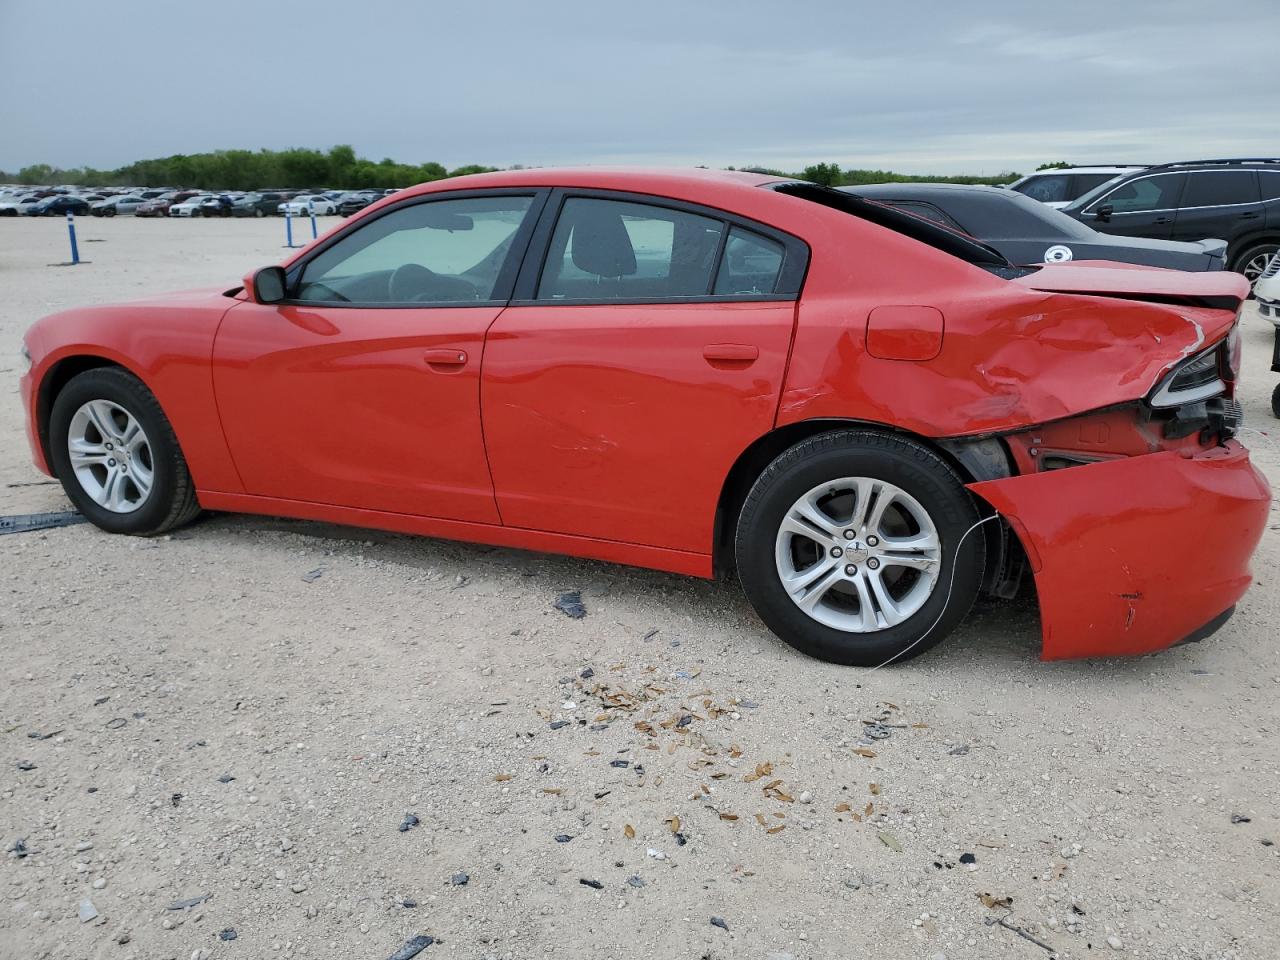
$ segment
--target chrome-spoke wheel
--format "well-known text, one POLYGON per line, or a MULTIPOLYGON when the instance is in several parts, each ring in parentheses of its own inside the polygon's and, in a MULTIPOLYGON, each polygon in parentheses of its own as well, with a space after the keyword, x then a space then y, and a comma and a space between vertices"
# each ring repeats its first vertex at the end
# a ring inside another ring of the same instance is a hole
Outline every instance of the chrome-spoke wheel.
POLYGON ((796 500, 780 522, 775 543, 775 566, 783 588, 797 607, 815 620, 831 628, 851 633, 873 633, 894 627, 910 618, 926 603, 936 587, 941 561, 941 540, 935 523, 918 500, 892 483, 867 477, 847 477, 818 485, 796 500))
POLYGON ((139 420, 121 405, 104 398, 83 403, 72 416, 67 433, 68 456, 77 482, 86 495, 103 508, 117 514, 131 513, 145 504, 154 485, 154 468, 151 445, 139 420))
POLYGON ((1265 270, 1271 258, 1272 254, 1265 252, 1261 252, 1244 264, 1241 272, 1251 284, 1255 282, 1265 270))

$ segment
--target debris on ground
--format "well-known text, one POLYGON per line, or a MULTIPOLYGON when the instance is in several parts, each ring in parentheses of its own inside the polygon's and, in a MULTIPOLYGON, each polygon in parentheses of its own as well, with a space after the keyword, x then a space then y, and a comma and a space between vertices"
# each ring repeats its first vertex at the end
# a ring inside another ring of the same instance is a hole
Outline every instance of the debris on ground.
POLYGON ((170 904, 166 909, 172 911, 186 910, 199 905, 211 899, 212 894, 203 894, 188 899, 180 900, 170 904))
POLYGON ((435 938, 425 935, 420 935, 412 938, 388 958, 388 960, 411 960, 428 947, 436 942, 435 938))
POLYGON ((710 921, 711 925, 715 926, 728 932, 729 928, 727 923, 723 918, 716 916, 711 916, 710 921))
POLYGON ((398 832, 407 832, 414 827, 420 824, 419 818, 414 813, 406 813, 402 821, 398 827, 398 832))
POLYGON ((452 886, 464 886, 468 884, 470 878, 468 874, 464 872, 457 872, 449 879, 452 886))
POLYGON ((97 918, 99 914, 91 900, 85 898, 79 903, 78 916, 79 920, 83 923, 91 921, 97 918))
POLYGON ((316 568, 302 575, 303 582, 310 583, 314 582, 322 576, 324 572, 323 568, 316 568))
POLYGON ((0 517, 0 535, 12 534, 43 530, 89 522, 85 517, 74 511, 59 511, 46 513, 6 516, 0 517))
POLYGON ((603 884, 601 881, 592 879, 580 878, 579 881, 580 884, 597 890, 603 889, 603 884))
POLYGON ((572 619, 583 619, 586 615, 587 611, 581 599, 581 591, 568 591, 560 594, 553 604, 554 608, 559 610, 572 619))
POLYGON ((37 765, 33 762, 28 760, 17 761, 16 767, 19 771, 23 771, 25 772, 37 769, 37 765))
POLYGON ((237 939, 238 935, 237 931, 233 928, 225 928, 219 932, 218 936, 221 941, 233 941, 237 939))
POLYGON ((1230 817, 1230 822, 1237 825, 1242 824, 1246 824, 1251 822, 1251 818, 1241 814, 1232 814, 1230 817))

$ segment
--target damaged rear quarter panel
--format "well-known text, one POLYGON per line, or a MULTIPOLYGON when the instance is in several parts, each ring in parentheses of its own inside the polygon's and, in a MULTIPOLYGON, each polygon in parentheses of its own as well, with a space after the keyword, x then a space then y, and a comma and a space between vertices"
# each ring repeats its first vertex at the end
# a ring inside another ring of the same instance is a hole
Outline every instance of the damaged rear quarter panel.
POLYGON ((1236 603, 1250 585, 1249 559, 1261 537, 1269 511, 1270 493, 1266 479, 1251 465, 1246 449, 1233 442, 1193 457, 1170 451, 973 484, 969 488, 1003 515, 1020 537, 1033 567, 1040 605, 1044 660, 1139 654, 1160 650, 1183 639, 1236 603))
POLYGON ((842 418, 884 423, 928 437, 952 437, 1027 427, 1144 397, 1175 361, 1224 334, 1236 316, 1232 311, 1126 300, 1113 297, 1040 292, 990 277, 991 283, 975 282, 931 288, 926 299, 876 282, 854 295, 806 291, 801 303, 795 345, 779 412, 779 425, 815 418, 842 418), (886 304, 936 306, 945 316, 945 334, 936 358, 917 361, 878 359, 867 351, 866 334, 870 311, 886 304))

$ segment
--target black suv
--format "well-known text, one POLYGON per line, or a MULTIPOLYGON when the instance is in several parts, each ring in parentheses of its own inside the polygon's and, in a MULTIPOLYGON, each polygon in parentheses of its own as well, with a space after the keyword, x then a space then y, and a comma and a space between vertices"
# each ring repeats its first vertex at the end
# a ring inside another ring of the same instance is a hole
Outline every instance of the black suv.
POLYGON ((1188 241, 1215 238, 1227 241, 1227 269, 1242 273, 1253 283, 1280 248, 1280 158, 1180 162, 1154 166, 1113 179, 1072 202, 1061 211, 1105 233, 1169 240, 1188 241))

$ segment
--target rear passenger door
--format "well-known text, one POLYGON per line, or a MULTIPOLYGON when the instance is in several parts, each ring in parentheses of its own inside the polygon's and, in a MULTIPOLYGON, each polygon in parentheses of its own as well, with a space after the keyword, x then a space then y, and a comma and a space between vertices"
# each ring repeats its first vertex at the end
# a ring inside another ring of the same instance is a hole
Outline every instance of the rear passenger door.
POLYGON ((711 552, 715 512, 722 485, 738 454, 773 425, 794 325, 795 308, 808 251, 799 239, 712 210, 648 196, 602 192, 559 191, 548 203, 517 283, 515 299, 488 330, 481 389, 484 435, 499 509, 504 525, 704 554, 711 552))
POLYGON ((1251 169, 1190 171, 1174 227, 1173 239, 1190 241, 1211 238, 1222 239, 1232 243, 1231 255, 1238 252, 1232 242, 1236 237, 1264 226, 1264 211, 1259 191, 1257 172, 1251 169))

